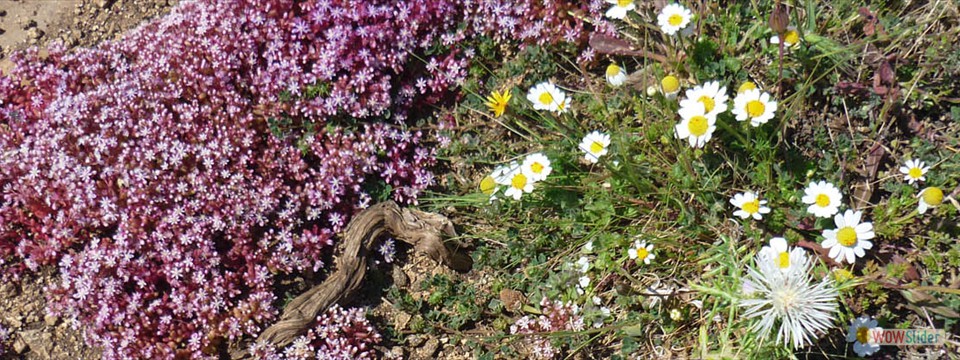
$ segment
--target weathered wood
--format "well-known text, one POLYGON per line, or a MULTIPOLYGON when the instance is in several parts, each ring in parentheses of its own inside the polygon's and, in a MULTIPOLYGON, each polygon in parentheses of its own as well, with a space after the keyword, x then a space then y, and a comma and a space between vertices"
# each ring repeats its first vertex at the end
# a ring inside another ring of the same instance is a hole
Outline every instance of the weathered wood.
MULTIPOLYGON (((468 271, 472 266, 471 257, 449 250, 443 241, 444 236, 456 236, 453 225, 447 218, 441 215, 409 209, 401 209, 393 200, 374 205, 356 215, 348 225, 342 237, 343 250, 335 259, 335 270, 325 281, 297 297, 286 305, 280 318, 276 323, 263 331, 256 341, 265 341, 281 348, 291 344, 296 337, 302 335, 319 314, 330 306, 350 296, 360 287, 366 273, 368 258, 377 239, 386 232, 396 239, 412 245, 416 251, 425 254, 447 266, 459 271, 468 271)), ((245 348, 230 354, 233 359, 249 358, 245 348)))

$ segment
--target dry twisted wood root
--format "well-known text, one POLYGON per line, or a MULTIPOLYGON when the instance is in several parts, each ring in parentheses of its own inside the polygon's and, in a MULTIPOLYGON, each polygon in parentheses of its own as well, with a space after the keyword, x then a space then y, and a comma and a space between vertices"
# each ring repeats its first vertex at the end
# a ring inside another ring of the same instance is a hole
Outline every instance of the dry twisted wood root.
MULTIPOLYGON (((426 255, 457 271, 468 271, 472 266, 472 261, 469 256, 452 251, 444 244, 443 237, 456 235, 453 225, 447 218, 441 215, 409 209, 400 209, 395 202, 389 201, 374 205, 355 216, 348 225, 343 236, 344 251, 337 256, 335 270, 325 281, 292 300, 284 309, 279 321, 262 332, 256 341, 266 341, 280 348, 290 345, 296 337, 303 334, 320 313, 335 303, 350 296, 360 287, 367 269, 367 259, 377 239, 386 232, 396 239, 412 245, 416 251, 426 255)), ((244 348, 231 354, 234 359, 249 358, 244 348)))

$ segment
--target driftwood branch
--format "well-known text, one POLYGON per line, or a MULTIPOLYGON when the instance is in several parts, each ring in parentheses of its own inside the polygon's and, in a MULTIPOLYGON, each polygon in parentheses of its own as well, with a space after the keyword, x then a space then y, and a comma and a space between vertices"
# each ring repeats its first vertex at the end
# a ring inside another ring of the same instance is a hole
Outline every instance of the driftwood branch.
MULTIPOLYGON (((296 337, 302 335, 319 314, 333 304, 351 296, 361 285, 367 269, 367 259, 377 239, 384 234, 390 234, 396 239, 412 245, 417 252, 423 253, 449 267, 459 271, 468 271, 472 266, 472 261, 469 256, 452 251, 444 244, 443 238, 456 235, 453 225, 447 218, 441 215, 409 209, 400 209, 396 203, 389 201, 372 206, 356 215, 347 226, 342 239, 344 245, 343 250, 336 258, 335 270, 325 281, 297 297, 286 305, 279 320, 262 332, 256 341, 265 341, 281 348, 291 344, 296 337)), ((249 358, 245 348, 230 354, 233 359, 249 358)))

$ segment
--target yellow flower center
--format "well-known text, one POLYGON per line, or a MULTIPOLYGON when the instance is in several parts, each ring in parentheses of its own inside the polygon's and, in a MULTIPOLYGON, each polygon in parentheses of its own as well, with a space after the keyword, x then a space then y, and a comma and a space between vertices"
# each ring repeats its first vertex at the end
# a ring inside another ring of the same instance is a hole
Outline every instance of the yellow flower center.
POLYGON ((858 341, 863 344, 867 344, 869 341, 869 330, 866 326, 862 326, 857 329, 856 335, 857 341, 858 341))
POLYGON ((765 110, 765 104, 758 100, 750 100, 746 105, 746 111, 750 117, 758 117, 764 114, 765 110))
POLYGON ((487 102, 486 104, 490 110, 494 112, 495 117, 500 117, 504 113, 509 101, 511 97, 510 91, 505 91, 502 93, 494 91, 491 96, 487 97, 487 102))
POLYGON ((922 196, 923 201, 927 204, 932 206, 936 206, 941 204, 944 196, 942 190, 937 187, 930 187, 923 191, 922 196))
POLYGON ((698 115, 693 117, 689 121, 688 128, 691 134, 698 137, 703 135, 707 132, 708 128, 708 122, 707 118, 703 116, 698 115))
POLYGON ((554 103, 554 97, 548 92, 544 92, 539 96, 538 100, 543 104, 546 105, 550 105, 554 103))
POLYGON ((912 178, 917 179, 923 176, 923 174, 922 169, 921 169, 917 167, 914 167, 909 169, 908 175, 912 178))
POLYGON ((603 144, 599 142, 595 141, 590 145, 590 149, 591 153, 597 153, 601 152, 604 148, 603 144))
POLYGON ((647 257, 649 253, 645 247, 641 247, 637 249, 637 256, 638 260, 642 260, 646 258, 647 257))
POLYGON ((683 17, 679 14, 671 14, 668 19, 668 23, 672 26, 680 26, 683 21, 683 17))
POLYGON ((521 173, 518 173, 512 178, 511 183, 512 187, 519 189, 523 189, 527 184, 527 177, 521 173))
POLYGON ((789 45, 796 44, 799 42, 800 38, 799 33, 795 30, 788 30, 784 35, 784 44, 789 45))
POLYGON ((777 265, 780 269, 785 269, 790 267, 790 257, 788 252, 782 252, 778 254, 777 265))
POLYGON ((662 90, 666 93, 671 93, 676 92, 679 88, 679 80, 675 76, 669 75, 664 77, 661 81, 662 90))
POLYGON ((496 187, 496 183, 493 177, 489 176, 485 176, 481 181, 479 185, 481 192, 488 195, 492 194, 496 187))
POLYGON ((618 0, 617 2, 617 6, 622 7, 626 7, 632 4, 633 2, 633 0, 618 0))
POLYGON ((815 200, 816 205, 820 207, 826 207, 830 205, 830 198, 828 195, 824 194, 818 194, 815 200))
POLYGON ((606 69, 606 76, 609 77, 613 77, 617 75, 621 72, 621 68, 618 65, 614 64, 610 64, 606 69))
POLYGON ((753 82, 747 81, 742 84, 738 89, 738 93, 743 93, 747 91, 752 90, 757 88, 755 84, 753 82))
POLYGON ((750 214, 753 214, 758 212, 760 207, 760 201, 759 199, 755 199, 754 201, 747 202, 742 205, 742 210, 750 214))
POLYGON ((705 95, 699 98, 698 101, 704 104, 705 110, 705 112, 709 113, 710 112, 715 108, 715 102, 713 98, 705 95))
POLYGON ((544 167, 541 163, 537 162, 533 162, 535 163, 531 164, 531 169, 534 173, 539 174, 543 171, 544 167))
POLYGON ((837 241, 842 245, 846 247, 853 247, 857 242, 857 234, 854 228, 848 226, 841 229, 837 232, 837 241))

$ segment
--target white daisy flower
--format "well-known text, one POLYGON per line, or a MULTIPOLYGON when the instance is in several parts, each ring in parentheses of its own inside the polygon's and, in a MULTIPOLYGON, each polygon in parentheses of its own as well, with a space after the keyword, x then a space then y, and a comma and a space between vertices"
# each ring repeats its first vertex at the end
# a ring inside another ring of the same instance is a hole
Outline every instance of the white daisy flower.
POLYGON ((853 320, 848 330, 846 338, 846 342, 854 342, 854 351, 861 357, 866 357, 880 350, 880 346, 874 342, 870 335, 871 331, 880 330, 876 320, 866 316, 862 316, 853 320))
MULTIPOLYGON (((788 27, 784 35, 784 47, 787 48, 794 47, 799 45, 801 39, 800 35, 795 26, 788 26, 788 27)), ((778 35, 775 35, 770 38, 770 43, 775 44, 780 44, 780 39, 778 35)))
POLYGON ((734 99, 734 105, 732 112, 738 121, 750 120, 752 126, 757 127, 773 118, 777 109, 777 102, 771 98, 770 93, 762 92, 758 89, 751 89, 738 94, 734 99))
POLYGON ((546 156, 541 153, 535 153, 527 156, 522 163, 522 169, 527 173, 530 178, 530 180, 534 182, 544 180, 552 171, 551 162, 546 156))
POLYGON ((678 78, 672 75, 667 75, 661 79, 661 91, 667 99, 674 99, 678 94, 680 90, 680 83, 678 78))
POLYGON ((918 207, 918 213, 923 214, 930 208, 936 207, 941 204, 944 198, 943 192, 940 188, 936 187, 929 187, 921 191, 918 195, 919 200, 918 207))
POLYGON ((625 70, 621 67, 614 63, 612 63, 606 68, 605 75, 606 79, 610 85, 614 87, 618 87, 622 85, 626 80, 626 74, 625 70))
POLYGON ((755 298, 741 300, 738 305, 745 308, 744 316, 749 319, 760 317, 760 320, 751 326, 751 330, 763 337, 768 337, 774 326, 779 322, 779 327, 775 341, 798 348, 811 344, 821 334, 832 328, 833 315, 837 310, 837 291, 832 280, 825 278, 818 282, 813 282, 809 271, 813 264, 809 259, 798 261, 796 270, 784 272, 780 270, 779 266, 762 253, 758 253, 754 258, 755 267, 748 268, 748 278, 742 283, 751 285, 755 298))
POLYGON ((507 189, 504 193, 505 196, 511 197, 515 200, 520 200, 524 192, 525 193, 529 193, 533 191, 533 185, 535 181, 532 180, 530 174, 522 169, 516 168, 511 171, 507 177, 510 179, 507 189))
POLYGON ((828 256, 842 263, 843 259, 852 264, 855 262, 856 258, 865 256, 864 250, 868 250, 872 248, 873 244, 869 240, 875 237, 872 223, 868 222, 861 223, 862 212, 847 209, 843 214, 837 214, 834 219, 837 228, 832 230, 823 230, 822 234, 825 239, 822 245, 825 249, 830 249, 828 256))
POLYGON ((680 102, 680 107, 691 107, 691 105, 698 102, 703 104, 706 113, 711 117, 715 117, 721 113, 727 111, 727 102, 728 98, 725 86, 721 86, 719 82, 715 81, 708 81, 702 85, 698 85, 693 88, 686 91, 685 94, 686 98, 680 102))
POLYGON ((712 138, 712 134, 716 129, 716 118, 707 114, 704 109, 704 105, 699 102, 694 102, 682 107, 677 111, 682 119, 680 123, 675 126, 675 134, 678 139, 688 139, 690 146, 696 148, 701 148, 712 138))
POLYGON ((534 110, 543 110, 560 113, 568 111, 568 100, 564 92, 550 82, 543 82, 533 87, 528 91, 527 98, 533 104, 534 110))
POLYGON ((654 248, 653 244, 648 244, 645 242, 635 241, 632 247, 628 251, 628 257, 638 262, 642 262, 645 264, 650 264, 650 261, 656 257, 652 252, 654 248))
POLYGON ((925 166, 924 162, 916 159, 906 161, 905 165, 899 168, 900 172, 905 175, 904 180, 909 182, 909 184, 913 184, 918 181, 925 181, 925 175, 930 168, 925 166))
POLYGON ((576 263, 577 268, 579 272, 584 273, 586 273, 589 269, 591 265, 589 260, 586 256, 581 256, 576 263))
POLYGON ((666 35, 674 35, 680 30, 686 27, 691 22, 692 16, 692 12, 688 9, 681 5, 675 3, 664 6, 657 18, 658 24, 666 35))
POLYGON ((615 5, 604 14, 609 18, 621 20, 625 18, 628 12, 635 9, 635 5, 633 0, 606 0, 607 3, 615 5))
POLYGON ((779 237, 775 237, 770 239, 769 245, 762 248, 760 252, 765 258, 765 260, 774 264, 776 268, 783 272, 795 271, 798 269, 806 268, 806 262, 810 259, 801 248, 795 248, 791 249, 788 245, 786 239, 779 237))
POLYGON ((597 163, 600 157, 608 153, 608 148, 610 144, 610 139, 609 135, 597 131, 593 131, 585 136, 579 145, 579 148, 584 151, 586 160, 593 164, 597 163))
POLYGON ((591 240, 584 244, 583 249, 585 252, 589 253, 593 252, 594 248, 593 241, 591 240))
POLYGON ((762 214, 767 214, 772 210, 768 207, 764 206, 768 202, 765 200, 761 200, 754 192, 737 193, 730 201, 730 203, 738 208, 734 213, 734 215, 744 219, 751 217, 756 220, 762 220, 762 214))
POLYGON ((806 211, 813 214, 818 217, 830 217, 837 213, 843 197, 838 188, 832 184, 822 181, 810 183, 805 190, 805 194, 801 199, 803 203, 810 205, 806 211))

